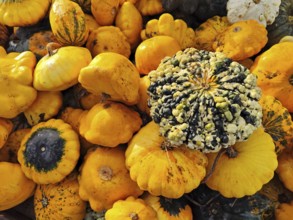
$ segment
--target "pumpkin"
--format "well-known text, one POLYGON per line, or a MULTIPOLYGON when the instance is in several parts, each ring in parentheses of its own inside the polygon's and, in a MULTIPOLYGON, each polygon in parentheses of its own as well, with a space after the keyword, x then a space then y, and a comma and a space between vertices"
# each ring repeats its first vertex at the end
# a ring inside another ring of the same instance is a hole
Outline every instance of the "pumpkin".
POLYGON ((214 190, 219 191, 222 196, 229 198, 240 198, 245 196, 254 194, 261 189, 263 185, 267 183, 273 178, 275 169, 277 168, 278 164, 277 156, 275 152, 275 148, 273 140, 269 134, 265 132, 263 128, 259 126, 248 139, 247 141, 239 142, 229 148, 225 149, 224 153, 218 155, 217 153, 207 153, 208 161, 208 165, 207 170, 211 175, 205 180, 208 187, 214 190))
POLYGON ((249 19, 255 20, 264 25, 265 27, 273 23, 275 19, 278 14, 280 5, 281 4, 281 0, 266 1, 266 0, 231 0, 227 1, 227 17, 230 23, 234 23, 238 21, 247 20, 251 20, 249 19))
POLYGON ((49 14, 49 18, 52 31, 59 43, 63 45, 81 46, 85 43, 87 39, 89 34, 89 30, 86 24, 86 19, 81 7, 76 3, 72 1, 66 0, 54 0, 51 7, 49 14))
POLYGON ((188 202, 184 196, 180 198, 176 199, 172 199, 161 196, 157 196, 151 195, 152 194, 146 192, 142 197, 143 200, 157 212, 157 214, 158 220, 191 220, 193 219, 193 215, 191 207, 188 204, 188 202))
POLYGON ((279 9, 278 15, 275 19, 274 23, 271 23, 273 24, 267 26, 268 34, 268 42, 266 46, 267 49, 279 42, 282 37, 287 36, 293 36, 293 21, 292 17, 293 13, 293 5, 292 0, 282 0, 279 9))
POLYGON ((41 58, 37 64, 34 71, 33 85, 36 90, 41 91, 61 91, 65 90, 78 83, 78 78, 80 70, 84 67, 88 65, 92 59, 90 52, 87 48, 75 46, 64 46, 58 49, 54 49, 55 44, 53 43, 47 44, 48 54, 41 58))
POLYGON ((79 158, 80 152, 80 145, 77 133, 73 130, 71 126, 60 119, 51 119, 45 122, 41 122, 31 128, 30 132, 22 139, 18 154, 18 160, 25 175, 30 179, 31 179, 38 184, 45 184, 61 182, 75 167, 79 158))
POLYGON ((260 103, 262 107, 263 115, 262 123, 264 128, 267 133, 271 135, 275 144, 275 149, 278 154, 285 149, 293 148, 293 124, 291 116, 287 109, 283 106, 281 102, 274 97, 267 95, 263 95, 260 100, 260 103))
POLYGON ((37 23, 43 18, 44 18, 48 11, 50 6, 50 0, 42 0, 22 1, 6 0, 2 0, 0 3, 0 23, 11 27, 20 26, 26 26, 33 25, 37 23), (27 16, 22 16, 25 15, 27 16))
POLYGON ((261 95, 261 90, 256 84, 256 77, 247 68, 232 60, 226 57, 223 53, 200 50, 193 48, 187 48, 186 50, 177 52, 173 57, 168 57, 164 59, 156 70, 150 72, 148 75, 150 79, 150 86, 148 87, 150 115, 153 119, 160 127, 160 132, 172 145, 177 146, 184 145, 192 149, 200 150, 203 152, 217 152, 222 148, 226 148, 232 145, 238 141, 244 141, 261 125, 262 115, 261 107, 258 101, 261 95))
POLYGON ((93 0, 95 1, 91 1, 91 11, 95 19, 99 25, 104 26, 108 26, 113 24, 118 11, 119 5, 119 0, 93 0))
POLYGON ((2 103, 6 103, 0 109, 0 117, 7 118, 14 118, 25 110, 33 103, 37 96, 37 91, 32 87, 33 77, 34 68, 36 64, 36 59, 35 55, 31 51, 27 51, 20 53, 16 53, 12 52, 7 54, 6 53, 4 48, 0 46, 0 95, 1 93, 0 99, 2 103))
POLYGON ((161 36, 155 36, 151 38, 145 40, 140 43, 137 47, 135 51, 135 64, 139 73, 143 75, 147 75, 151 70, 155 70, 158 66, 159 65, 161 60, 167 56, 172 56, 178 51, 182 49, 176 39, 172 38, 174 37, 159 35, 161 36), (172 45, 172 47, 169 46, 172 45))
POLYGON ((49 92, 43 91, 39 91, 36 99, 29 108, 24 111, 24 114, 26 118, 28 123, 32 126, 37 124, 42 121, 46 121, 51 118, 52 118, 57 115, 62 106, 63 101, 62 100, 62 93, 58 91, 49 92), (50 100, 50 102, 47 101, 50 100))
POLYGON ((13 163, 18 163, 17 157, 18 151, 20 147, 21 142, 24 136, 29 133, 30 129, 31 128, 20 128, 10 133, 6 142, 2 148, 0 150, 0 161, 12 162, 13 163))
POLYGON ((293 55, 293 42, 282 42, 275 45, 265 51, 256 58, 250 70, 258 77, 257 84, 261 88, 264 95, 269 95, 273 96, 279 100, 285 108, 287 108, 289 112, 293 112, 293 102, 291 101, 293 98, 293 64, 291 58, 293 55))
POLYGON ((116 147, 120 144, 126 143, 132 138, 133 134, 139 130, 142 124, 142 121, 139 114, 135 111, 123 104, 116 102, 107 101, 95 104, 90 110, 85 110, 82 114, 80 121, 79 131, 81 136, 91 143, 108 147, 116 147))
POLYGON ((82 87, 91 93, 98 96, 103 96, 110 100, 122 102, 128 105, 133 105, 137 103, 139 98, 138 89, 139 91, 139 80, 140 76, 138 71, 133 63, 128 59, 124 56, 120 54, 112 52, 105 52, 95 56, 88 66, 81 69, 79 75, 78 80, 82 87))
POLYGON ((111 26, 101 26, 91 31, 86 44, 86 48, 88 48, 92 55, 92 57, 94 57, 99 54, 103 52, 114 52, 123 55, 128 59, 131 53, 130 43, 128 42, 127 38, 123 33, 119 27, 111 26))
POLYGON ((276 220, 287 220, 292 218, 293 214, 293 201, 289 202, 291 203, 282 203, 276 208, 275 212, 275 216, 276 220))
POLYGON ((0 149, 4 146, 9 136, 12 131, 13 127, 13 122, 11 120, 3 118, 0 118, 0 149))
POLYGON ((145 220, 150 219, 155 220, 159 219, 157 217, 156 211, 151 207, 145 203, 142 199, 133 197, 132 195, 124 200, 120 200, 115 202, 113 206, 113 207, 106 211, 105 216, 105 220, 114 220, 118 219, 123 220, 137 220, 135 219, 145 220))
POLYGON ((25 201, 27 199, 33 195, 36 185, 33 181, 27 178, 22 171, 22 170, 19 164, 17 163, 4 162, 0 162, 0 172, 3 178, 2 178, 0 186, 0 211, 6 210, 14 207, 25 201))
POLYGON ((279 154, 278 159, 278 166, 276 170, 276 172, 279 178, 287 189, 289 189, 292 193, 293 191, 293 184, 292 180, 293 176, 293 165, 292 167, 293 161, 293 148, 289 149, 286 149, 279 154))
POLYGON ((194 46, 195 34, 193 29, 187 26, 186 22, 184 20, 180 19, 174 19, 172 15, 168 13, 164 13, 160 15, 159 19, 153 19, 147 22, 145 29, 141 31, 141 36, 143 40, 150 38, 154 36, 163 35, 170 36, 177 40, 180 45, 181 49, 183 49, 194 46))
POLYGON ((0 23, 0 46, 1 46, 5 48, 7 45, 9 40, 10 32, 7 26, 4 25, 0 23))
POLYGON ((214 17, 210 18, 204 22, 195 29, 195 48, 202 50, 213 51, 214 51, 213 46, 213 44, 219 34, 223 32, 230 25, 228 21, 226 16, 221 17, 219 16, 212 16, 214 17))
POLYGON ((267 31, 265 27, 261 24, 254 20, 245 20, 236 22, 228 27, 216 37, 216 39, 213 44, 213 49, 218 52, 222 52, 228 57, 234 60, 242 60, 251 57, 261 51, 261 50, 266 44, 268 40, 267 35, 267 31))
POLYGON ((162 13, 164 9, 163 9, 162 5, 161 0, 137 0, 135 4, 135 5, 143 16, 149 16, 156 15, 162 13))
POLYGON ((86 211, 86 202, 81 199, 78 193, 79 189, 79 184, 77 178, 77 173, 73 172, 60 182, 53 184, 45 184, 37 185, 34 195, 34 208, 36 219, 37 220, 51 219, 53 215, 55 219, 61 219, 82 220, 85 215, 86 211))
POLYGON ((174 147, 161 136, 159 130, 159 126, 154 122, 152 121, 148 123, 137 132, 128 144, 125 155, 126 155, 126 165, 130 172, 130 177, 135 181, 141 189, 147 191, 156 196, 163 196, 169 198, 178 198, 198 187, 201 181, 204 177, 206 173, 207 159, 205 155, 197 150, 189 149, 185 147, 174 147))
POLYGON ((108 210, 117 201, 121 199, 125 199, 129 196, 139 197, 143 192, 131 178, 130 179, 129 172, 125 165, 125 158, 124 151, 121 147, 111 148, 98 147, 89 149, 80 168, 79 183, 79 194, 82 199, 89 202, 92 209, 96 211, 108 210))
POLYGON ((89 13, 90 15, 91 11, 91 0, 71 0, 73 1, 79 4, 79 5, 82 9, 84 12, 85 13, 89 13))
POLYGON ((127 1, 123 3, 119 9, 119 10, 115 19, 115 26, 119 28, 123 33, 126 37, 131 47, 131 49, 135 49, 141 40, 140 35, 141 30, 142 32, 143 26, 143 20, 142 16, 139 11, 135 6, 134 4, 128 1, 127 1))

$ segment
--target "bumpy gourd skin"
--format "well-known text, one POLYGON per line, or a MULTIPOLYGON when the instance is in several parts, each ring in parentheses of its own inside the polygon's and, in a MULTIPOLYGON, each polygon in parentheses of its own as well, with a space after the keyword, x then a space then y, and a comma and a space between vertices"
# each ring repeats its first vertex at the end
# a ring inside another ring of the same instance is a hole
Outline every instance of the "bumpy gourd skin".
POLYGON ((149 75, 151 83, 148 90, 150 96, 149 103, 151 116, 156 123, 160 125, 160 133, 169 140, 171 144, 178 146, 184 144, 188 147, 197 149, 206 152, 214 152, 232 145, 237 141, 242 141, 247 139, 252 133, 257 128, 261 125, 262 111, 258 101, 261 95, 261 91, 256 85, 256 77, 245 67, 236 62, 234 62, 223 54, 218 52, 214 53, 193 48, 189 48, 183 51, 179 51, 175 56, 163 59, 157 70, 151 71, 149 75))

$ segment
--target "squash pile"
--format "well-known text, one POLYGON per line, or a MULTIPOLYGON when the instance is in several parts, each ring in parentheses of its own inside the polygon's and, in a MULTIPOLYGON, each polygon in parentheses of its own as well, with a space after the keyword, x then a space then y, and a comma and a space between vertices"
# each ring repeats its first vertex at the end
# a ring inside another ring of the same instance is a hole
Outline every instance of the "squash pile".
POLYGON ((260 1, 244 0, 239 1, 117 0, 43 0, 17 1, 0 1, 0 99, 3 104, 0 109, 0 175, 4 178, 0 185, 0 214, 12 210, 32 198, 34 216, 29 216, 38 220, 62 219, 89 220, 100 219, 161 220, 221 218, 228 215, 225 210, 212 211, 219 203, 229 208, 236 204, 236 200, 244 203, 248 206, 239 216, 261 217, 265 215, 278 220, 293 217, 293 121, 293 67, 292 14, 293 2, 289 0, 260 1), (269 186, 273 188, 274 193, 265 193, 269 186), (283 26, 286 32, 277 29, 283 26), (207 200, 202 203, 197 200, 207 200))

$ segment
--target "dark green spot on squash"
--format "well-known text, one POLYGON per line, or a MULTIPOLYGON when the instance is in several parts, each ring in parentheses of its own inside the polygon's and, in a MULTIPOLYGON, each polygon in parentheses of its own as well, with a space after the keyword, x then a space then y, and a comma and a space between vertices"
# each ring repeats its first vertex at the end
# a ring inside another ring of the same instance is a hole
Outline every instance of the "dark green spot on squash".
POLYGON ((48 172, 55 169, 60 161, 61 161, 64 154, 64 150, 65 140, 59 136, 60 134, 57 129, 53 128, 45 127, 47 128, 41 128, 35 131, 31 136, 26 143, 26 147, 24 152, 25 162, 26 166, 30 167, 34 167, 38 172, 48 172))
POLYGON ((187 200, 183 197, 182 197, 178 199, 171 199, 161 196, 160 195, 159 200, 161 206, 164 210, 165 211, 171 215, 169 216, 179 216, 181 210, 184 210, 187 204, 187 200))

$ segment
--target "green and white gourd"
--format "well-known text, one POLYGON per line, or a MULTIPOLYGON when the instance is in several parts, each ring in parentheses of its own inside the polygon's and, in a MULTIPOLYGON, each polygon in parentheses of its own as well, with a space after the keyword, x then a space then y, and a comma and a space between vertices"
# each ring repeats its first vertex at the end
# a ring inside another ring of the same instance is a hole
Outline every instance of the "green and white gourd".
POLYGON ((148 89, 149 99, 150 114, 152 118, 160 127, 160 133, 174 146, 178 146, 185 145, 190 148, 199 150, 203 152, 217 152, 222 148, 226 148, 240 141, 246 140, 262 123, 262 110, 258 101, 261 95, 261 91, 256 82, 256 76, 250 73, 247 68, 228 58, 223 54, 218 52, 210 52, 193 48, 187 48, 186 50, 177 52, 173 57, 167 57, 162 60, 158 68, 152 71, 148 75, 151 83, 148 89))

